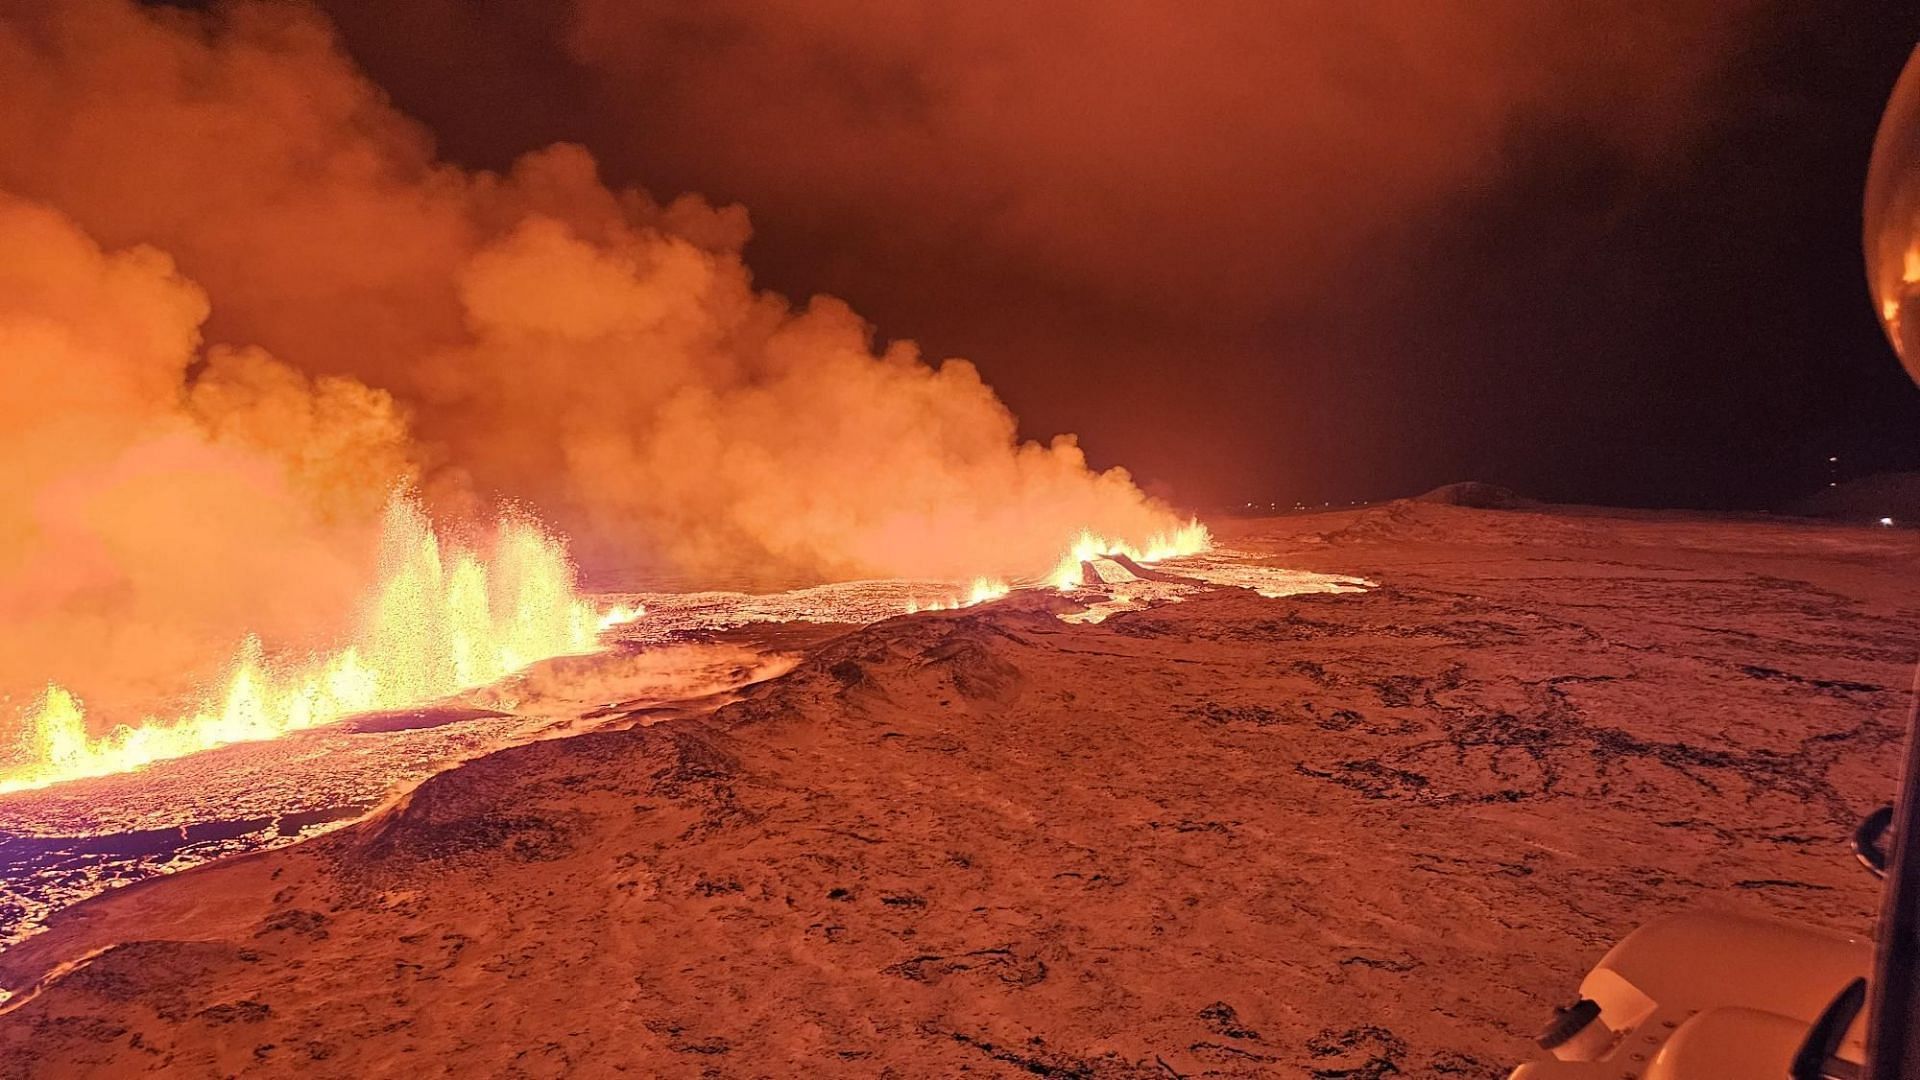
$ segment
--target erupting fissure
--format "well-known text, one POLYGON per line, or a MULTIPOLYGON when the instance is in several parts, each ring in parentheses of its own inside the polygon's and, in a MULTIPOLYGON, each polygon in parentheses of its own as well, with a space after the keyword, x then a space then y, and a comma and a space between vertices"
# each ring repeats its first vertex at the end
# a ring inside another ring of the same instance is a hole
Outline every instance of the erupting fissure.
POLYGON ((83 705, 69 690, 51 685, 29 715, 15 760, 0 766, 0 793, 122 772, 222 745, 270 738, 364 712, 413 706, 493 681, 541 659, 595 650, 598 632, 644 614, 637 605, 600 613, 577 593, 576 574, 565 543, 524 513, 509 511, 499 517, 488 556, 444 542, 413 498, 398 494, 388 506, 383 528, 378 577, 351 642, 329 654, 291 661, 270 659, 257 638, 249 638, 238 651, 219 687, 189 713, 171 720, 154 717, 95 736, 89 733, 83 705))
MULTIPOLYGON (((1122 540, 1111 540, 1085 527, 1046 577, 1046 584, 1063 592, 1070 592, 1086 584, 1084 566, 1097 557, 1122 557, 1138 563, 1150 563, 1213 551, 1213 533, 1197 519, 1188 519, 1187 524, 1170 532, 1156 532, 1140 549, 1122 540)), ((1008 596, 1015 588, 996 578, 973 578, 972 588, 964 594, 924 603, 917 600, 906 601, 906 614, 911 615, 917 611, 952 611, 1008 596)))
MULTIPOLYGON (((1208 552, 1213 546, 1210 529, 1194 518, 1170 533, 1156 533, 1139 547, 1118 539, 1111 539, 1083 529, 1045 579, 1047 585, 1064 593, 1085 585, 1083 567, 1088 561, 1103 557, 1122 557, 1141 564, 1208 552)), ((1014 588, 1003 580, 984 578, 974 578, 968 593, 933 602, 909 601, 907 612, 954 610, 973 606, 1009 595, 1014 588)))
POLYGON ((924 603, 913 600, 908 601, 907 610, 909 614, 925 611, 957 610, 1000 598, 1010 594, 1011 586, 1004 581, 982 577, 973 580, 966 594, 924 603))
POLYGON ((1188 523, 1172 532, 1153 535, 1142 547, 1135 547, 1122 540, 1106 538, 1084 529, 1057 564, 1049 579, 1051 585, 1062 592, 1071 591, 1084 585, 1083 564, 1094 558, 1120 556, 1137 563, 1150 563, 1178 557, 1203 553, 1212 548, 1212 538, 1209 529, 1196 519, 1190 519, 1188 523))
MULTIPOLYGON (((639 604, 623 604, 601 611, 580 595, 566 543, 525 513, 510 510, 499 517, 487 555, 445 542, 413 498, 402 493, 391 500, 384 520, 377 578, 350 641, 331 653, 298 659, 270 658, 258 638, 246 639, 218 684, 193 708, 174 718, 151 717, 93 736, 80 698, 61 686, 51 684, 26 717, 21 741, 10 759, 0 760, 0 794, 129 771, 220 746, 267 739, 363 713, 416 706, 497 680, 544 658, 594 651, 601 633, 646 614, 639 604)), ((1043 584, 1068 592, 1083 585, 1083 563, 1105 556, 1147 563, 1208 551, 1213 542, 1206 526, 1192 519, 1183 528, 1153 536, 1140 546, 1082 530, 1043 584)), ((932 602, 909 601, 907 612, 954 610, 1005 597, 1015 587, 1002 579, 979 577, 963 591, 932 602)))

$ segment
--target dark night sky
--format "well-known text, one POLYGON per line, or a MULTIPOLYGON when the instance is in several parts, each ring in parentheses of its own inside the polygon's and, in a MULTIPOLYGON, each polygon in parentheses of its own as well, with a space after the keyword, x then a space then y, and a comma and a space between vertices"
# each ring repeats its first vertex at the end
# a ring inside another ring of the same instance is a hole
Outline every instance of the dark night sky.
POLYGON ((1157 5, 1113 5, 1091 22, 1062 6, 543 4, 326 0, 352 54, 460 163, 492 167, 555 139, 586 143, 612 181, 745 203, 756 225, 748 258, 767 287, 842 295, 886 334, 975 360, 1035 436, 1075 430, 1099 464, 1119 463, 1189 504, 1379 498, 1471 477, 1566 501, 1713 507, 1773 506, 1824 483, 1834 454, 1842 477, 1920 465, 1920 399, 1879 337, 1865 296, 1858 249, 1858 197, 1878 111, 1920 29, 1911 4, 1803 5, 1463 5, 1438 20, 1415 6, 1374 5, 1355 18, 1326 7, 1211 7, 1197 25, 1157 5))

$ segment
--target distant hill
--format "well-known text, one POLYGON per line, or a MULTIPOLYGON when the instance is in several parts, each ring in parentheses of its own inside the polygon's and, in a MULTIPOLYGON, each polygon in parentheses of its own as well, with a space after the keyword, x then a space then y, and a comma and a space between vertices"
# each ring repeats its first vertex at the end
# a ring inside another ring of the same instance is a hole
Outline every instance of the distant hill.
POLYGON ((1537 506, 1536 502, 1522 497, 1506 487, 1476 481, 1464 481, 1441 486, 1410 500, 1415 502, 1483 509, 1518 509, 1537 506))
POLYGON ((1891 518, 1898 522, 1920 523, 1920 472, 1875 474, 1829 487, 1788 506, 1787 511, 1796 515, 1853 521, 1873 521, 1883 518, 1891 518))

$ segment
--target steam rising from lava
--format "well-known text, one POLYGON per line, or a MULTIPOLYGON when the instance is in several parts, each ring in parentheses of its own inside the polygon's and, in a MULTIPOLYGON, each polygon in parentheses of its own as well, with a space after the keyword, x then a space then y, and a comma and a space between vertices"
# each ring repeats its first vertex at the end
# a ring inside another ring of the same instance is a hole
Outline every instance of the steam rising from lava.
MULTIPOLYGON (((43 693, 48 680, 75 690, 96 715, 131 718, 212 678, 247 634, 263 643, 228 668, 228 691, 283 704, 207 707, 204 727, 221 739, 292 727, 355 703, 443 693, 538 652, 505 629, 401 653, 411 674, 387 667, 359 600, 393 587, 376 563, 384 502, 396 483, 413 482, 437 517, 470 521, 501 495, 524 502, 569 535, 590 565, 659 560, 683 571, 794 577, 1019 578, 1046 572, 1064 538, 1084 528, 1142 548, 1180 523, 1119 470, 1092 471, 1071 435, 1023 443, 1013 416, 965 360, 927 363, 909 341, 882 342, 844 303, 822 296, 798 305, 755 288, 741 254, 749 234, 744 210, 605 187, 585 150, 561 144, 526 156, 502 175, 437 162, 430 139, 345 60, 323 19, 299 4, 233 3, 210 15, 103 0, 0 6, 0 347, 12 379, 0 416, 0 718, 32 710, 44 756, 147 753, 90 742, 67 695, 43 693), (353 639, 381 689, 339 689, 332 659, 276 675, 258 657, 320 651, 353 639)), ((581 613, 556 562, 550 587, 510 603, 515 626, 535 600, 555 604, 540 650, 577 648, 581 613)), ((442 585, 415 598, 445 632, 472 625, 475 563, 456 561, 442 585)), ((422 543, 422 519, 386 520, 389 556, 395 531, 422 543)))
POLYGON ((24 705, 51 680, 81 690, 98 710, 123 713, 188 689, 251 631, 278 647, 315 647, 345 628, 372 573, 383 492, 410 474, 400 413, 391 397, 347 380, 309 377, 254 350, 196 349, 207 296, 151 247, 107 254, 52 210, 0 196, 0 346, 10 383, 0 402, 0 693, 24 705))
POLYGON ((1071 437, 1022 444, 1012 416, 967 362, 925 363, 910 342, 875 343, 871 329, 841 302, 818 296, 799 306, 755 289, 740 253, 749 235, 744 211, 685 197, 664 206, 641 192, 608 190, 583 148, 560 145, 526 156, 506 175, 464 171, 435 161, 427 133, 395 112, 339 52, 325 23, 298 5, 234 5, 212 20, 175 11, 141 11, 117 0, 25 7, 0 30, 0 188, 54 204, 109 248, 143 242, 165 249, 211 298, 210 336, 259 345, 301 372, 348 375, 392 395, 411 412, 428 500, 445 509, 500 492, 534 503, 593 560, 644 550, 686 569, 817 577, 1029 574, 1078 528, 1141 536, 1174 523, 1120 472, 1094 474, 1071 437))

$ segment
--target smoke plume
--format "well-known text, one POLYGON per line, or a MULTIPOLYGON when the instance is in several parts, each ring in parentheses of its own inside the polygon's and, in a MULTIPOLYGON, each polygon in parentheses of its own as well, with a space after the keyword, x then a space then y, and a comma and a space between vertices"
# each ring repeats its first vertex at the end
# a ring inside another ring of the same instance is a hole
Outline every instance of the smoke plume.
MULTIPOLYGON (((1795 215, 1829 197, 1843 211, 1855 193, 1810 194, 1783 165, 1799 152, 1852 161, 1844 140, 1787 149, 1775 136, 1868 121, 1878 102, 1808 101, 1810 81, 1873 83, 1873 40, 1910 44, 1890 3, 1841 21, 1768 0, 1213 2, 1150 0, 699 0, 318 0, 338 22, 351 53, 460 160, 498 165, 561 134, 592 147, 605 175, 662 191, 697 191, 753 209, 755 272, 785 292, 841 295, 886 330, 908 329, 932 352, 975 356, 1031 432, 1066 430, 1189 500, 1366 498, 1496 470, 1562 490, 1610 483, 1586 455, 1645 412, 1602 406, 1626 371, 1657 385, 1676 361, 1695 366, 1688 303, 1673 302, 1675 281, 1717 278, 1729 254, 1683 241, 1647 208, 1699 184, 1716 147, 1770 145, 1720 177, 1729 188, 1796 187, 1795 215), (1815 58, 1847 75, 1822 79, 1815 58)), ((1703 234, 1730 230, 1688 202, 1703 234)), ((1726 212, 1737 200, 1708 192, 1703 206, 1726 212)), ((1755 197, 1747 215, 1782 212, 1755 197)))
POLYGON ((1038 575, 1082 527, 1140 542, 1175 519, 1118 470, 1092 471, 1071 436, 1022 443, 1012 415, 966 361, 927 362, 910 342, 883 343, 844 303, 822 296, 798 305, 756 288, 740 253, 749 235, 745 211, 687 195, 667 203, 604 183, 584 148, 558 144, 525 155, 499 174, 439 162, 431 139, 345 58, 324 18, 302 5, 235 3, 206 14, 98 0, 49 5, 4 0, 0 19, 0 337, 14 381, 0 401, 0 658, 0 690, 19 700, 51 678, 82 692, 98 714, 172 690, 254 630, 274 648, 315 644, 344 624, 369 573, 378 510, 396 482, 416 482, 441 512, 462 513, 502 497, 523 501, 570 535, 591 566, 653 561, 696 572, 783 577, 1038 575))
POLYGON ((198 348, 207 294, 178 273, 168 256, 148 246, 105 253, 68 219, 42 206, 0 195, 0 352, 7 358, 9 387, 0 403, 0 612, 0 688, 19 701, 52 680, 83 688, 109 712, 184 689, 182 675, 231 650, 249 629, 284 645, 310 645, 350 616, 350 598, 371 568, 370 525, 384 486, 403 481, 411 472, 402 420, 391 397, 342 378, 306 376, 256 349, 198 348))

